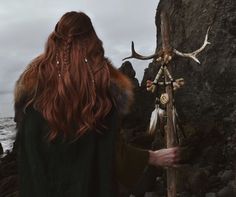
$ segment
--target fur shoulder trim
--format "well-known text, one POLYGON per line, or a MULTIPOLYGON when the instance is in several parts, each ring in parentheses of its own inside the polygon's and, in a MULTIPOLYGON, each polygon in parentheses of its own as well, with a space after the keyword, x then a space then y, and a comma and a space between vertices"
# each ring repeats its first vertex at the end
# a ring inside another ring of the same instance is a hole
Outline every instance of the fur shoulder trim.
POLYGON ((16 103, 22 100, 25 96, 33 94, 34 91, 36 87, 37 82, 37 78, 38 72, 33 66, 29 65, 25 71, 21 74, 19 78, 16 82, 14 92, 14 99, 15 103, 16 103))
POLYGON ((23 112, 26 104, 33 98, 36 91, 38 74, 38 70, 34 66, 30 64, 26 69, 20 76, 18 80, 16 82, 14 92, 14 102, 15 116, 14 118, 15 122, 21 122, 21 120, 23 116, 23 112))
POLYGON ((38 65, 38 63, 42 57, 42 55, 36 57, 26 68, 20 76, 18 80, 16 82, 14 92, 14 100, 15 104, 16 104, 22 101, 22 99, 27 97, 29 100, 29 98, 33 99, 30 96, 34 95, 37 85, 39 68, 38 65))

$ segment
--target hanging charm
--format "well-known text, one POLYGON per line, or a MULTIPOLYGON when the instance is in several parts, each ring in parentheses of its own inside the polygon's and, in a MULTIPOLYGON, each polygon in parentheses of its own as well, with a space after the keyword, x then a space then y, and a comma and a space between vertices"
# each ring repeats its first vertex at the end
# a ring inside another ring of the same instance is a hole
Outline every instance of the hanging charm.
POLYGON ((93 82, 93 86, 95 89, 95 81, 94 74, 92 68, 88 62, 88 60, 85 56, 84 60, 85 62, 88 66, 89 73, 91 78, 92 84, 93 82))
POLYGON ((185 82, 183 78, 178 78, 180 79, 176 79, 173 83, 173 90, 175 91, 179 89, 183 86, 184 86, 185 82))
POLYGON ((61 79, 61 72, 60 69, 61 71, 60 66, 60 61, 58 59, 58 54, 56 54, 56 65, 59 79, 60 77, 61 79))
POLYGON ((169 95, 167 93, 163 93, 160 98, 160 101, 162 105, 166 105, 169 101, 169 95))

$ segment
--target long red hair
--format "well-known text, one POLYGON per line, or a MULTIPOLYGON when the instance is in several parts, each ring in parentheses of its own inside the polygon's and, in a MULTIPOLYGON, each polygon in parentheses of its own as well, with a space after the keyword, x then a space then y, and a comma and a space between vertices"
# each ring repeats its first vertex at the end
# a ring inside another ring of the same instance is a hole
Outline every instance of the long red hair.
POLYGON ((81 12, 69 12, 64 14, 57 24, 54 31, 50 35, 46 44, 44 53, 34 60, 31 64, 38 72, 37 88, 33 97, 29 103, 33 104, 36 109, 41 112, 44 118, 48 121, 51 131, 48 139, 53 140, 60 132, 65 136, 72 133, 79 137, 92 128, 97 130, 103 126, 102 121, 112 108, 112 101, 109 94, 110 78, 110 74, 107 61, 104 55, 104 51, 101 40, 97 36, 90 19, 87 15, 81 12))

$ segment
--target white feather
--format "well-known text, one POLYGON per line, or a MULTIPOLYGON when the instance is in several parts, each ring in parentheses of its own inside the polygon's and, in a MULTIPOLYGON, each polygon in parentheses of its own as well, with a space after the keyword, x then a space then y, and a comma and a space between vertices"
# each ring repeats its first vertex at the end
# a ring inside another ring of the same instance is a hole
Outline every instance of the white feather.
POLYGON ((149 129, 148 132, 149 134, 153 134, 155 133, 158 119, 159 109, 160 109, 156 104, 155 108, 152 113, 150 119, 149 129))

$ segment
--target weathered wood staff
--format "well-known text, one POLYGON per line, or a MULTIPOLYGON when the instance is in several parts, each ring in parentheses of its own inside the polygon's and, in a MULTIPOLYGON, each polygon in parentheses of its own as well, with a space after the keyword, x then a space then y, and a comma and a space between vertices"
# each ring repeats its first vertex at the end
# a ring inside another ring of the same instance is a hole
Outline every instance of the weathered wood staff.
MULTIPOLYGON (((161 16, 161 33, 162 45, 161 49, 157 50, 153 55, 148 56, 144 56, 137 53, 134 48, 134 43, 132 42, 131 48, 132 52, 131 56, 124 58, 123 60, 134 58, 142 60, 146 60, 153 59, 156 63, 161 65, 159 70, 154 80, 147 82, 147 90, 152 92, 156 91, 157 87, 164 86, 165 91, 161 94, 160 98, 156 97, 156 102, 155 109, 151 116, 149 131, 151 133, 157 132, 157 124, 167 124, 165 125, 160 125, 158 129, 164 128, 165 132, 167 148, 172 147, 178 145, 179 135, 178 133, 181 129, 178 123, 178 119, 176 110, 173 101, 173 92, 178 89, 184 85, 184 79, 182 78, 174 80, 172 76, 171 65, 171 61, 174 55, 191 58, 198 63, 200 63, 196 56, 209 44, 208 40, 208 36, 209 28, 208 28, 203 45, 195 51, 190 53, 183 53, 173 48, 170 43, 170 28, 169 19, 166 13, 162 11, 161 16), (166 121, 164 120, 166 117, 166 121)), ((172 168, 167 168, 167 197, 176 197, 176 169, 172 168)))

